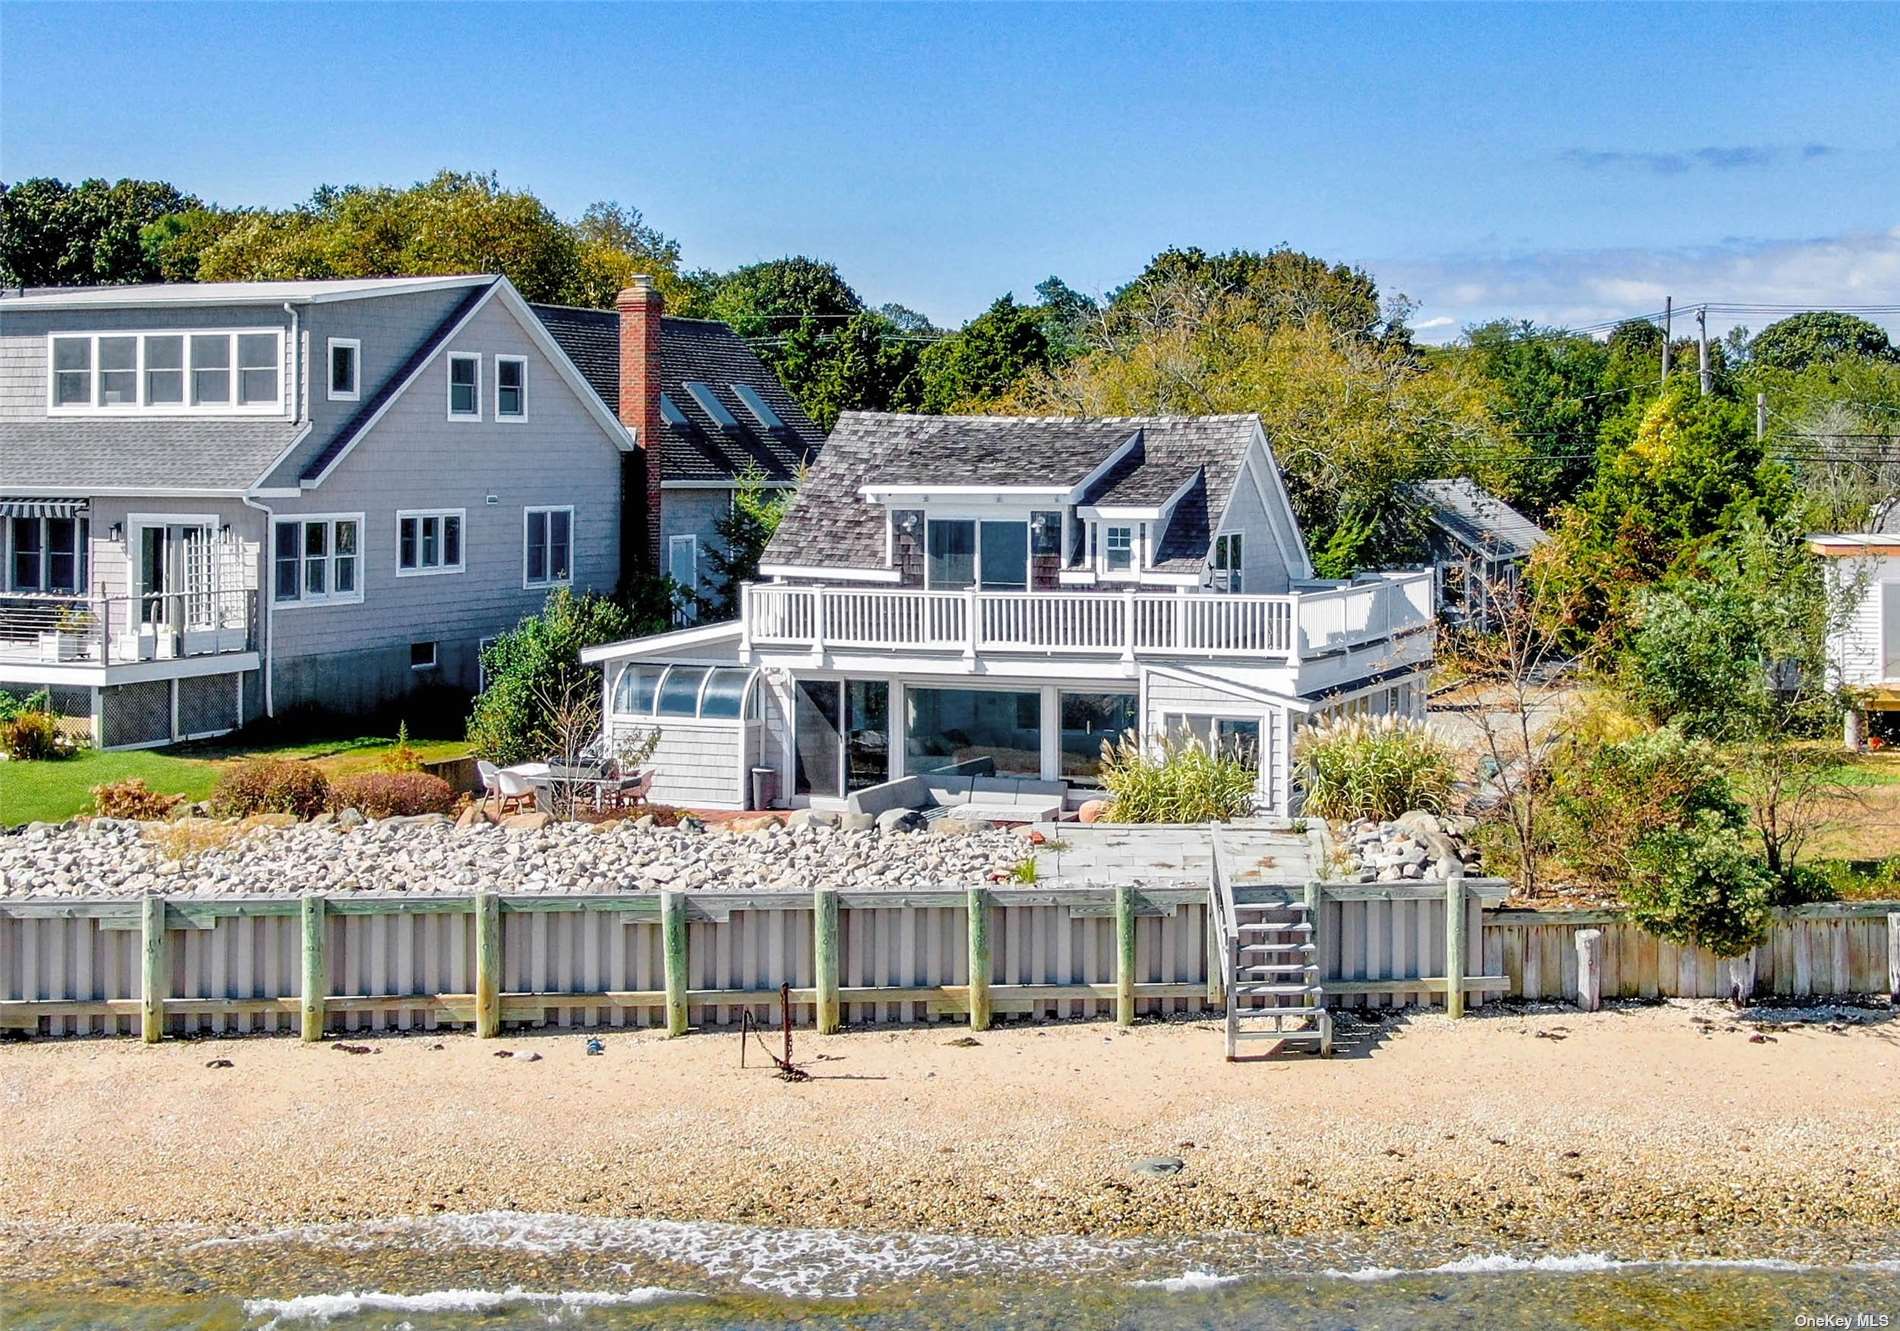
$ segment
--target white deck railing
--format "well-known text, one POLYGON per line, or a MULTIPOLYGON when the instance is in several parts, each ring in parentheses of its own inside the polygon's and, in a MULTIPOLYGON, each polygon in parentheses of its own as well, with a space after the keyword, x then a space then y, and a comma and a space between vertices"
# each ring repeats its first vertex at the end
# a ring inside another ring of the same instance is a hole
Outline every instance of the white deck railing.
POLYGON ((103 665, 249 651, 255 647, 255 592, 246 588, 207 592, 155 594, 142 597, 106 596, 52 596, 0 593, 0 662, 103 665))
POLYGON ((744 614, 747 642, 763 647, 907 649, 925 652, 1074 654, 1083 655, 1309 658, 1388 638, 1432 622, 1430 573, 1381 575, 1358 582, 1275 595, 1179 594, 1162 592, 958 591, 765 584, 746 588, 744 614))

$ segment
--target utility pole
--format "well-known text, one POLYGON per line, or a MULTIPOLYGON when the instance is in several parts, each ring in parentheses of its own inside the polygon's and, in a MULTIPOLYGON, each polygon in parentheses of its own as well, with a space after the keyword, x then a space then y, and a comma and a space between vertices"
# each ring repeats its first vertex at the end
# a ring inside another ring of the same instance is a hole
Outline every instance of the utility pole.
POLYGON ((1755 407, 1756 441, 1759 443, 1764 440, 1767 426, 1767 406, 1765 393, 1757 393, 1755 407))
POLYGON ((1699 365, 1699 380, 1700 396, 1707 397, 1711 388, 1711 375, 1706 320, 1706 305, 1697 310, 1699 365))
POLYGON ((1666 297, 1663 315, 1663 325, 1664 337, 1661 358, 1661 371, 1662 381, 1665 386, 1670 370, 1670 341, 1671 331, 1672 297, 1666 297))

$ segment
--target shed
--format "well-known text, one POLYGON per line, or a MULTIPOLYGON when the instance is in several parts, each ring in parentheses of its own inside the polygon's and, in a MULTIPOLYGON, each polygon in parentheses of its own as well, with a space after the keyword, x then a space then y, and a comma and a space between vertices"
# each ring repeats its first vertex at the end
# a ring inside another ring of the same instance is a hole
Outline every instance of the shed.
POLYGON ((1438 613, 1452 623, 1485 629, 1493 625, 1498 597, 1515 592, 1524 560, 1549 537, 1536 523, 1465 477, 1417 481, 1408 488, 1429 524, 1438 613))

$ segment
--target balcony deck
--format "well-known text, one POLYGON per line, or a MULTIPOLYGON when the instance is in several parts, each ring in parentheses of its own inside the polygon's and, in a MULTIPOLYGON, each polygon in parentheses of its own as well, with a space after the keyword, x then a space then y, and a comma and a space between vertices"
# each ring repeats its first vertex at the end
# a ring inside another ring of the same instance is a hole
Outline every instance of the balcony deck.
POLYGON ((1125 660, 1274 658, 1292 665, 1386 641, 1432 624, 1432 575, 1426 571, 1370 576, 1351 583, 1276 595, 1144 592, 958 591, 766 584, 746 588, 743 624, 749 648, 805 649, 817 655, 830 650, 898 650, 969 657, 1016 654, 1125 660))
POLYGON ((167 663, 204 664, 203 658, 240 657, 256 652, 256 592, 250 588, 206 593, 184 593, 139 597, 0 594, 0 668, 10 678, 25 679, 96 675, 104 683, 107 671, 125 667, 150 666, 139 673, 165 674, 167 663))

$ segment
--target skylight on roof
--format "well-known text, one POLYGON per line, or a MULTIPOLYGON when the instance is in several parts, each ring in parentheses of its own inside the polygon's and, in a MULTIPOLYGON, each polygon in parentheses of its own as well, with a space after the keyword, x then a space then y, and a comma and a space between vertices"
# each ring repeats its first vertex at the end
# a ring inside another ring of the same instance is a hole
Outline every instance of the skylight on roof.
POLYGON ((751 385, 735 382, 730 387, 743 404, 768 431, 779 434, 789 433, 788 427, 751 385))
POLYGON ((679 429, 691 429, 691 421, 674 400, 663 391, 660 395, 660 408, 662 416, 669 425, 679 429))
POLYGON ((739 433, 742 429, 739 422, 719 399, 710 385, 700 381, 685 381, 684 386, 695 401, 725 432, 739 433))

